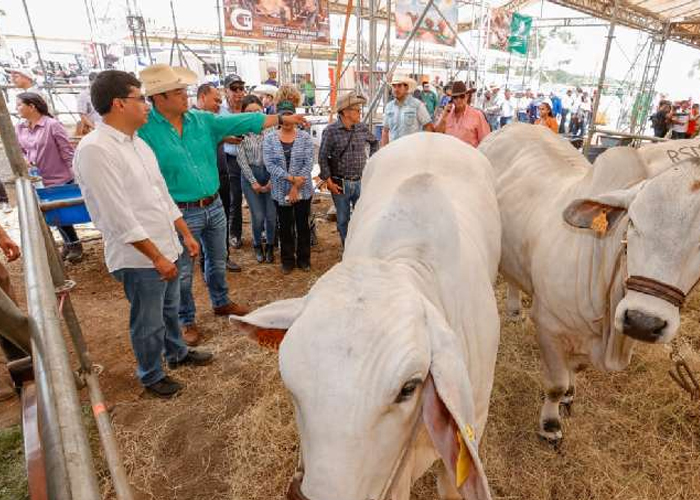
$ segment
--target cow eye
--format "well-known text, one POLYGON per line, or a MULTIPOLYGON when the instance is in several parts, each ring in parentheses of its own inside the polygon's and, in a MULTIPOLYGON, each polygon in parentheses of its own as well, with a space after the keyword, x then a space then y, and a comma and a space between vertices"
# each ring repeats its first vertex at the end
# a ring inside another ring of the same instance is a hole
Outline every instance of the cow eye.
POLYGON ((395 403, 401 403, 407 401, 411 398, 422 381, 419 379, 412 379, 404 384, 396 398, 395 403))

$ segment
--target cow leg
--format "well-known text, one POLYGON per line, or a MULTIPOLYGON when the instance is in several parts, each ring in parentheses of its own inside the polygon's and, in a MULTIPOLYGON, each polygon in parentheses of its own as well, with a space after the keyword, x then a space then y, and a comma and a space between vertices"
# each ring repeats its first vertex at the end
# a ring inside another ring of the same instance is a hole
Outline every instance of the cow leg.
POLYGON ((520 319, 521 315, 521 298, 519 289, 514 285, 510 283, 507 283, 506 298, 506 313, 508 318, 516 321, 520 319))
POLYGON ((545 440, 555 445, 559 444, 563 437, 560 418, 559 407, 570 386, 570 377, 564 354, 557 342, 552 342, 553 335, 542 334, 538 327, 538 341, 540 348, 544 370, 545 400, 541 411, 538 434, 545 440))
POLYGON ((569 417, 573 415, 573 411, 572 409, 574 400, 575 392, 575 372, 570 371, 569 376, 569 386, 563 397, 560 403, 560 413, 564 416, 569 417))
POLYGON ((461 500, 461 496, 449 475, 443 463, 441 462, 436 473, 438 497, 441 500, 461 500))

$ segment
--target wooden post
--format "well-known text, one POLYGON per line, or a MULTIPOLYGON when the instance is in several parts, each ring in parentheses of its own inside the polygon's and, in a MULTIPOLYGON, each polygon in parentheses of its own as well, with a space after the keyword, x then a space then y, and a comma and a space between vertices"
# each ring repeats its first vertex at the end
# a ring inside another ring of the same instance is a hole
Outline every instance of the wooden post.
MULTIPOLYGON (((350 17, 353 5, 353 0, 349 0, 346 9, 346 15, 341 43, 337 58, 334 81, 331 90, 331 112, 329 118, 329 123, 334 122, 336 108, 338 91, 340 83, 340 77, 342 74, 342 69, 344 61, 346 43, 350 17)), ((362 22, 359 18, 357 22, 362 22)))

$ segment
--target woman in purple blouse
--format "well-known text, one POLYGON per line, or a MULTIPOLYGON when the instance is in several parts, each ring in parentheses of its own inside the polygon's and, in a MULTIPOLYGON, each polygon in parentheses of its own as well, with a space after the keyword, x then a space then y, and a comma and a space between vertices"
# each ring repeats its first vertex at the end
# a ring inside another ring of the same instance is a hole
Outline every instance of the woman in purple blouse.
MULTIPOLYGON (((20 146, 27 161, 35 165, 39 170, 44 185, 48 187, 65 184, 73 183, 72 165, 74 149, 62 124, 49 113, 47 104, 40 95, 30 92, 25 92, 17 96, 16 107, 18 114, 23 120, 16 125, 16 133, 20 146)), ((75 230, 73 226, 62 226, 58 228, 65 243, 63 253, 63 258, 72 262, 78 262, 82 257, 82 248, 75 230)))

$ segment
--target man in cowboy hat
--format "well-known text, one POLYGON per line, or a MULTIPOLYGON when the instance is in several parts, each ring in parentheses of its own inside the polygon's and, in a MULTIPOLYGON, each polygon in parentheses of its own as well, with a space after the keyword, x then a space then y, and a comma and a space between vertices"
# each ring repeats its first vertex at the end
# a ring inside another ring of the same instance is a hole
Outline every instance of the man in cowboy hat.
POLYGON ((31 92, 41 94, 40 90, 36 83, 36 78, 34 74, 30 69, 22 68, 11 68, 5 70, 9 75, 13 85, 22 92, 31 92))
POLYGON ((446 107, 438 123, 435 128, 436 132, 449 134, 475 147, 489 134, 490 128, 483 113, 470 105, 473 94, 476 89, 468 89, 463 81, 455 81, 452 86, 452 100, 446 107))
POLYGON ((429 131, 434 130, 431 118, 423 102, 411 95, 416 85, 415 81, 409 77, 395 75, 392 79, 391 83, 394 96, 394 100, 390 101, 385 108, 381 144, 384 145, 399 138, 422 130, 429 131))
POLYGON ((276 78, 277 78, 277 71, 275 67, 274 66, 270 66, 267 68, 268 78, 265 82, 262 82, 267 85, 270 85, 275 87, 279 87, 279 85, 276 78))
POLYGON ((343 246, 345 242, 351 211, 359 199, 362 174, 367 161, 366 144, 369 144, 370 156, 378 150, 378 140, 361 120, 362 107, 366 102, 366 97, 351 91, 341 96, 337 104, 338 120, 326 127, 323 133, 319 154, 320 178, 326 181, 332 196, 337 213, 337 227, 343 246))
MULTIPOLYGON (((148 122, 139 130, 139 134, 153 149, 171 195, 182 212, 185 220, 196 239, 202 242, 205 259, 206 282, 214 313, 221 316, 247 314, 247 308, 233 303, 229 298, 226 276, 226 217, 218 191, 220 185, 216 152, 217 146, 225 137, 243 135, 250 132, 259 133, 265 128, 278 125, 281 121, 300 124, 306 123, 302 115, 283 116, 244 113, 225 116, 188 109, 187 87, 196 82, 196 73, 184 68, 158 64, 144 69, 140 75, 145 91, 153 106, 149 114, 148 122)), ((179 261, 181 292, 179 319, 184 328, 183 336, 188 344, 195 345, 201 340, 195 321, 195 307, 192 290, 193 261, 186 253, 179 261)))

